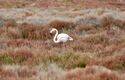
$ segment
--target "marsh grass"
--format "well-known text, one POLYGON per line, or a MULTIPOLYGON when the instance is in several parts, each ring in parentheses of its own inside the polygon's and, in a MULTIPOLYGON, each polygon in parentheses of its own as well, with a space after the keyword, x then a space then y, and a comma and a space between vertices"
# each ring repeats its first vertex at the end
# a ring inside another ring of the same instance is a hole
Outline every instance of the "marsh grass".
POLYGON ((27 4, 29 4, 29 2, 25 1, 26 2, 22 1, 1 1, 0 3, 0 7, 9 8, 17 8, 26 7, 27 4))
POLYGON ((49 55, 43 56, 39 57, 41 56, 37 56, 37 59, 35 59, 36 62, 34 63, 40 63, 38 64, 43 63, 44 65, 45 66, 51 63, 55 63, 59 65, 58 66, 64 69, 70 69, 74 68, 79 67, 81 68, 86 66, 86 65, 89 61, 89 57, 83 55, 71 53, 66 53, 62 54, 58 54, 54 55, 47 56, 49 55), (40 58, 40 62, 39 60, 40 58))
POLYGON ((3 65, 3 63, 6 64, 12 64, 14 62, 13 58, 7 55, 1 55, 0 57, 0 61, 3 65))
POLYGON ((9 69, 4 71, 3 68, 0 68, 0 72, 3 76, 7 76, 11 75, 15 80, 15 76, 18 75, 16 78, 22 78, 22 80, 26 79, 29 80, 29 77, 34 80, 34 78, 38 80, 46 79, 61 80, 63 76, 65 78, 67 78, 62 80, 84 80, 82 79, 89 80, 103 80, 103 77, 105 80, 109 79, 116 80, 114 79, 119 80, 113 71, 114 70, 121 72, 123 71, 124 73, 125 61, 124 53, 125 41, 124 36, 125 32, 124 27, 124 21, 118 20, 118 22, 114 24, 113 20, 109 17, 111 16, 103 15, 102 17, 100 13, 101 19, 98 15, 98 19, 96 16, 86 16, 86 18, 81 17, 77 20, 67 22, 67 21, 56 20, 52 21, 45 25, 35 25, 26 23, 20 24, 14 22, 16 21, 10 20, 5 20, 5 22, 4 27, 0 27, 0 52, 1 50, 0 59, 0 64, 3 65, 10 65, 12 66, 6 67, 9 69), (49 33, 51 28, 54 28, 52 27, 58 28, 59 32, 63 32, 68 34, 73 37, 74 40, 63 44, 55 44, 52 39, 53 39, 54 34, 49 33), (11 65, 19 65, 21 66, 16 70, 17 72, 15 73, 11 70, 12 67, 15 68, 11 65), (36 66, 38 66, 42 64, 42 70, 36 69, 36 66), (48 68, 49 64, 55 64, 54 67, 55 68, 51 67, 48 68), (21 68, 25 65, 29 66, 28 67, 29 69, 25 68, 23 69, 21 68), (35 67, 35 69, 30 69, 29 67, 35 67), (12 72, 15 74, 12 75, 9 73, 13 73, 12 72), (95 67, 96 64, 99 67, 95 67), (101 72, 102 69, 105 72, 101 72), (53 73, 55 75, 50 75, 53 73), (86 72, 87 74, 89 76, 86 76, 86 72), (101 67, 99 66, 103 66, 103 68, 101 67), (60 68, 62 69, 60 72, 60 68), (111 74, 108 73, 111 72, 111 74), (60 73, 60 75, 57 74, 60 73), (47 68, 46 70, 44 69, 47 68))

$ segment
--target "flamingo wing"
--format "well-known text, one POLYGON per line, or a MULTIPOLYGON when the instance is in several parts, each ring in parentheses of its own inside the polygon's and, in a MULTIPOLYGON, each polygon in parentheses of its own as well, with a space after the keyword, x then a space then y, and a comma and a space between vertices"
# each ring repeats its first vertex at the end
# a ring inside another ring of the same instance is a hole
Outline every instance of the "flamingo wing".
POLYGON ((59 40, 61 42, 65 42, 71 39, 72 38, 68 35, 64 33, 62 33, 57 36, 57 40, 59 40))
POLYGON ((62 34, 58 34, 57 39, 62 38, 67 38, 68 40, 69 35, 68 35, 64 33, 60 33, 62 34))

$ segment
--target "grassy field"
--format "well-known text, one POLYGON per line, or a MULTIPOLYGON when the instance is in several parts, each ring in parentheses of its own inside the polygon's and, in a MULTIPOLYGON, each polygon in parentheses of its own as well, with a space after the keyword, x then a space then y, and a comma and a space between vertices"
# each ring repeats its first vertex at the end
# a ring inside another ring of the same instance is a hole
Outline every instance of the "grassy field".
POLYGON ((53 1, 48 0, 44 1, 45 0, 0 0, 0 80, 124 80, 125 76, 125 4, 125 0, 83 0, 85 1, 79 0, 51 0, 53 1), (50 34, 50 30, 54 28, 58 29, 60 33, 63 32, 69 34, 75 40, 69 41, 63 44, 57 44, 53 42, 54 34, 50 34))

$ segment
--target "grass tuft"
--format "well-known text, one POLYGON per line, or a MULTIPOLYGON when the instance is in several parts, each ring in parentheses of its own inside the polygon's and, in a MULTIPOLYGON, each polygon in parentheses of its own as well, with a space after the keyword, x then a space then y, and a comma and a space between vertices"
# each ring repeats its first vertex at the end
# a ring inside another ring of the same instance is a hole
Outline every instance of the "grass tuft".
POLYGON ((0 55, 0 62, 4 64, 10 64, 14 63, 14 62, 13 58, 7 55, 0 55))

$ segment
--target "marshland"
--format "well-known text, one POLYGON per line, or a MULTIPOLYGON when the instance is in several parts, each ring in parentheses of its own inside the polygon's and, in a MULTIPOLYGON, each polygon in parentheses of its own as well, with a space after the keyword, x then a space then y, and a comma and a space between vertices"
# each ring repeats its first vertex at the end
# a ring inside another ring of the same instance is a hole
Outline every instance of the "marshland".
POLYGON ((124 80, 125 76, 125 0, 0 0, 0 80, 124 80), (73 41, 68 41, 62 44, 53 42, 53 38, 56 33, 50 33, 50 29, 55 28, 61 33, 65 33, 69 35, 73 38, 73 41))

